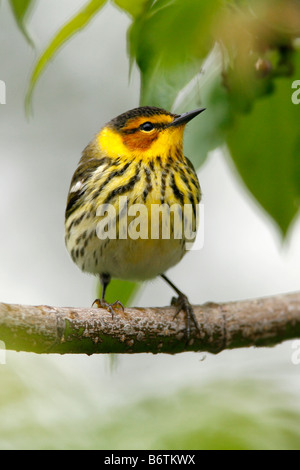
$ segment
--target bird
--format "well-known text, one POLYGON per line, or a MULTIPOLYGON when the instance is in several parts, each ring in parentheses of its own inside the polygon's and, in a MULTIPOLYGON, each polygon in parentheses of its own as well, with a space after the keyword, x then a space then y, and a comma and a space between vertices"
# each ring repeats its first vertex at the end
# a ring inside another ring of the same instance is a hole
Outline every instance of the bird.
POLYGON ((161 276, 178 295, 170 303, 176 306, 175 318, 182 311, 185 315, 185 327, 187 338, 189 338, 192 324, 200 333, 200 329, 191 304, 186 295, 177 288, 164 272, 178 263, 188 250, 188 241, 194 241, 197 230, 197 218, 198 208, 201 198, 201 190, 198 178, 192 163, 183 153, 183 137, 186 124, 206 109, 202 108, 180 114, 172 113, 154 106, 141 106, 122 113, 105 124, 85 148, 70 183, 65 213, 65 245, 74 263, 84 272, 99 276, 102 287, 102 296, 93 303, 100 307, 106 308, 113 316, 116 309, 125 307, 117 300, 110 305, 105 299, 106 290, 112 278, 139 281, 146 281, 161 276), (184 223, 190 227, 192 240, 188 240, 183 228, 184 223), (160 208, 160 212, 154 216, 155 209, 160 208), (187 214, 183 209, 190 208, 187 214))

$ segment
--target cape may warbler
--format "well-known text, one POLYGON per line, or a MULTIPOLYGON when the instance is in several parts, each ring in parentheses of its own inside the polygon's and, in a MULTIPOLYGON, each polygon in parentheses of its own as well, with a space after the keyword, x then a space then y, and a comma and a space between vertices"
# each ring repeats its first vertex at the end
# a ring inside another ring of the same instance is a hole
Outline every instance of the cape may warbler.
POLYGON ((130 280, 147 280, 160 275, 176 292, 179 297, 171 302, 177 306, 176 316, 182 310, 186 316, 186 332, 189 337, 191 320, 199 331, 193 310, 186 296, 165 276, 164 272, 179 262, 188 249, 187 244, 195 239, 197 226, 197 207, 201 197, 199 182, 192 164, 183 154, 183 136, 185 125, 205 109, 199 109, 179 115, 154 107, 138 107, 118 116, 105 125, 85 149, 72 179, 68 196, 65 218, 65 234, 66 246, 74 262, 85 272, 99 275, 102 286, 102 298, 97 300, 97 304, 108 309, 113 315, 115 306, 121 303, 108 304, 105 300, 106 289, 112 277, 130 280), (187 235, 186 227, 190 230, 191 235, 187 235))

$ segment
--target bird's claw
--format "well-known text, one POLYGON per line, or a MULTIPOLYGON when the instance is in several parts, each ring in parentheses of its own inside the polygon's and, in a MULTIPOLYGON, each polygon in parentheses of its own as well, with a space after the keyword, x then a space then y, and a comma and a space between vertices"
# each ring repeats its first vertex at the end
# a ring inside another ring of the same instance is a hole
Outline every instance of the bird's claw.
POLYGON ((113 320, 115 313, 116 315, 116 308, 121 308, 124 314, 124 308, 123 304, 119 301, 115 301, 115 302, 111 304, 101 299, 97 299, 93 302, 92 307, 96 304, 97 308, 103 308, 108 310, 111 314, 113 320))
POLYGON ((185 314, 186 318, 186 335, 188 341, 190 338, 190 330, 191 320, 199 333, 201 332, 200 327, 198 323, 194 313, 193 308, 188 299, 184 294, 182 294, 177 297, 173 297, 171 301, 171 305, 177 307, 177 309, 174 315, 173 319, 175 319, 182 310, 185 314))

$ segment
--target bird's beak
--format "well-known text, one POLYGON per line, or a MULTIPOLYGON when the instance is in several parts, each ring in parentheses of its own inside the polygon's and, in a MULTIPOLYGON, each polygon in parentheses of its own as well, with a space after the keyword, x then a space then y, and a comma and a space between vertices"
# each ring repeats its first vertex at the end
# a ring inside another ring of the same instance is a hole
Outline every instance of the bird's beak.
POLYGON ((205 111, 206 108, 201 108, 189 112, 183 113, 185 114, 176 115, 174 119, 167 127, 173 127, 187 124, 188 122, 198 115, 204 111, 205 111))

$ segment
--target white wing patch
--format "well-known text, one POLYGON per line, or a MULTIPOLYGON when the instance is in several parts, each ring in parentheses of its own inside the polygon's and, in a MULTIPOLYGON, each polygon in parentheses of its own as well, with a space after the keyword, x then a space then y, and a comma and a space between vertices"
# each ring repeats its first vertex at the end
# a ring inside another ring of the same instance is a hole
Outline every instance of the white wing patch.
POLYGON ((82 189, 83 185, 83 181, 81 180, 77 181, 72 187, 71 186, 70 193, 74 193, 77 192, 82 189))

